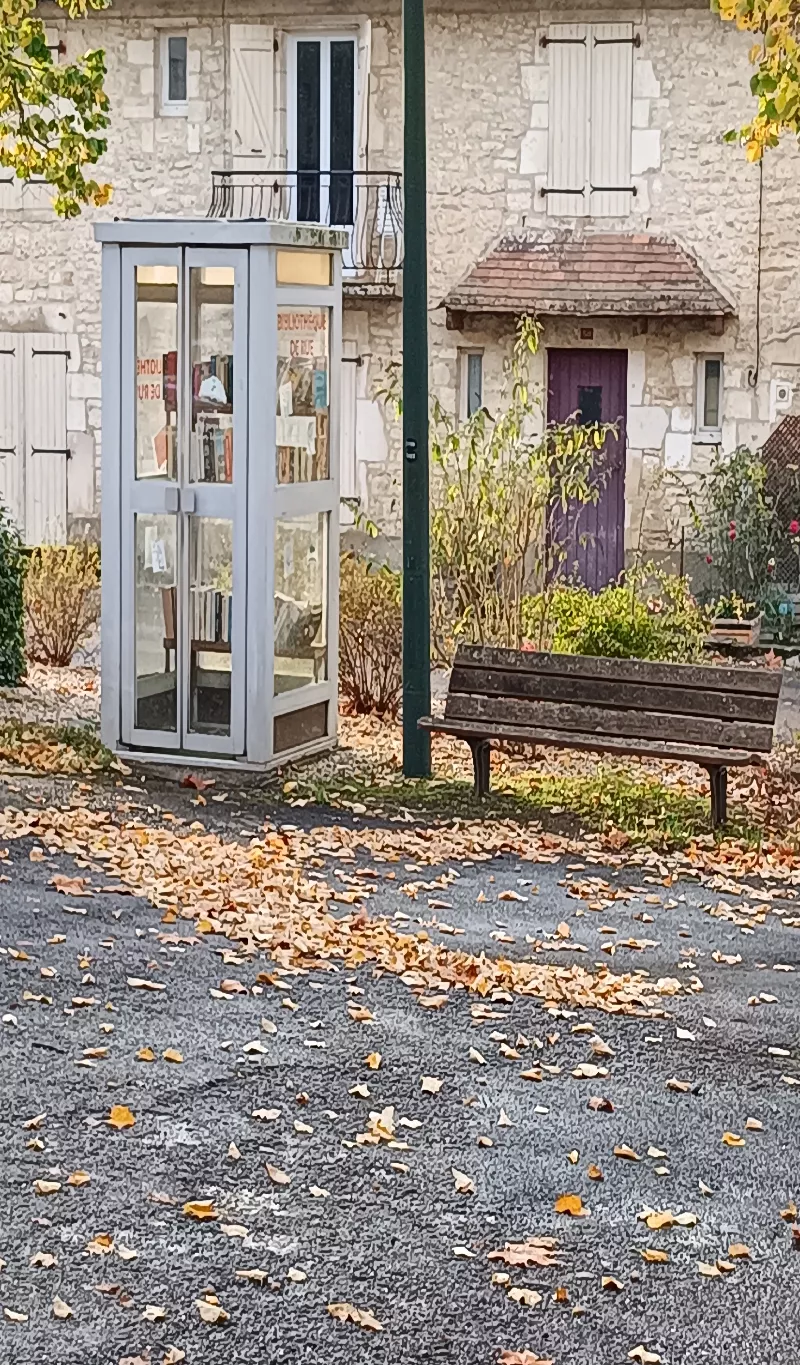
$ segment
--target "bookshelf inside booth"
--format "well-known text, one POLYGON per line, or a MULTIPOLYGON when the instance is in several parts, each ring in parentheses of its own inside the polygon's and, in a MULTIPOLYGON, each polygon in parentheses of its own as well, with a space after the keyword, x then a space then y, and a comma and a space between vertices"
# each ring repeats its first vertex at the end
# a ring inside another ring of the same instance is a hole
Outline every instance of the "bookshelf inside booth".
POLYGON ((169 756, 186 763, 232 762, 269 768, 334 743, 337 723, 338 408, 341 337, 341 234, 327 229, 257 220, 235 223, 163 220, 103 223, 96 228, 104 251, 104 383, 103 648, 103 736, 113 749, 169 756))

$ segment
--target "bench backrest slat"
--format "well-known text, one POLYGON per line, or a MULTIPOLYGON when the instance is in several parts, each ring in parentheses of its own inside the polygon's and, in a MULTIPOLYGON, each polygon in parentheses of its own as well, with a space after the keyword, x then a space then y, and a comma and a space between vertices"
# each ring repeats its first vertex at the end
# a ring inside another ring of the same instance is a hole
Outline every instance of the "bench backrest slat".
POLYGON ((650 684, 706 689, 713 692, 746 693, 777 698, 780 692, 782 671, 770 669, 663 663, 631 659, 595 658, 587 656, 525 651, 478 645, 461 645, 458 649, 455 663, 468 667, 498 668, 545 675, 605 679, 615 683, 650 684))
POLYGON ((446 704, 447 720, 485 721, 488 726, 511 723, 523 728, 614 736, 770 752, 782 677, 777 670, 709 667, 526 652, 479 646, 461 646, 457 653, 446 704))

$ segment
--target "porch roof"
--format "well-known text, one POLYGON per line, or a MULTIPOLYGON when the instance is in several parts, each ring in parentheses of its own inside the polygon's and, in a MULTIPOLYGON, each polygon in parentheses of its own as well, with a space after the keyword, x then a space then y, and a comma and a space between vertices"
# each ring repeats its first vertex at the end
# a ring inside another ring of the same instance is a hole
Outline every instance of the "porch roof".
POLYGON ((451 322, 453 314, 512 314, 557 315, 579 317, 657 317, 719 319, 737 313, 734 303, 707 277, 690 251, 668 237, 649 234, 604 233, 583 236, 553 233, 504 237, 442 301, 451 322))

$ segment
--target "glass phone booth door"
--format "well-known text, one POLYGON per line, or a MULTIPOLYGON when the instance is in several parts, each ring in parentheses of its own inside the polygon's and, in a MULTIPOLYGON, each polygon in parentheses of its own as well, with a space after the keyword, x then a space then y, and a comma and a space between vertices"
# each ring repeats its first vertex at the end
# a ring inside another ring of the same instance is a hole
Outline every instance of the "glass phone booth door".
POLYGON ((127 248, 123 251, 122 382, 122 739, 133 747, 227 755, 244 754, 246 525, 245 516, 246 455, 247 251, 127 248))

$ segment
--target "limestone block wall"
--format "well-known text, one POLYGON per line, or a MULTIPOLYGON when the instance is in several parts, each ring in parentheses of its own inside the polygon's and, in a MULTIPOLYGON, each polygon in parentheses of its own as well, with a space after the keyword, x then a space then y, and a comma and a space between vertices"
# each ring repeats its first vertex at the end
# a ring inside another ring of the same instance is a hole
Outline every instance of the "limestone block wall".
MULTIPOLYGON (((737 312, 721 336, 683 324, 653 324, 644 336, 629 324, 595 323, 592 342, 580 339, 577 323, 545 318, 545 344, 618 345, 629 350, 628 542, 655 506, 665 526, 651 526, 654 539, 680 514, 681 504, 648 492, 669 471, 690 476, 708 460, 708 448, 693 442, 696 356, 708 351, 725 355, 723 447, 760 442, 775 423, 773 380, 789 379, 800 399, 800 156, 790 145, 768 155, 763 170, 747 165, 741 150, 722 141, 725 131, 745 118, 750 105, 747 40, 710 14, 706 0, 653 0, 602 9, 572 0, 547 8, 519 0, 428 0, 428 80, 431 381, 441 401, 458 402, 459 348, 483 347, 486 401, 495 401, 513 326, 511 319, 450 332, 439 301, 505 231, 563 229, 570 220, 550 218, 540 190, 546 182, 549 129, 549 55, 540 42, 552 21, 631 22, 642 39, 633 56, 632 174, 637 193, 627 218, 579 220, 575 230, 663 231, 693 249, 706 273, 735 301, 737 312)), ((55 37, 64 37, 70 58, 91 45, 106 48, 113 122, 102 173, 114 183, 114 215, 204 215, 209 201, 211 168, 224 166, 229 150, 231 86, 227 23, 271 23, 276 28, 276 115, 285 107, 281 43, 291 29, 371 22, 368 163, 372 170, 402 169, 401 0, 302 0, 227 0, 223 14, 216 0, 194 0, 190 14, 182 0, 119 0, 112 9, 75 24, 52 6, 44 8, 55 37), (165 30, 188 33, 189 79, 187 117, 170 119, 159 114, 158 51, 165 30)), ((72 223, 55 222, 38 195, 15 208, 0 207, 0 331, 57 331, 70 336, 69 439, 86 466, 80 479, 81 517, 99 497, 100 405, 100 318, 99 253, 92 240, 93 212, 72 223)), ((392 535, 400 528, 400 431, 374 395, 388 359, 401 357, 400 307, 396 300, 350 299, 345 307, 345 341, 359 358, 356 407, 357 490, 367 511, 392 535)))

